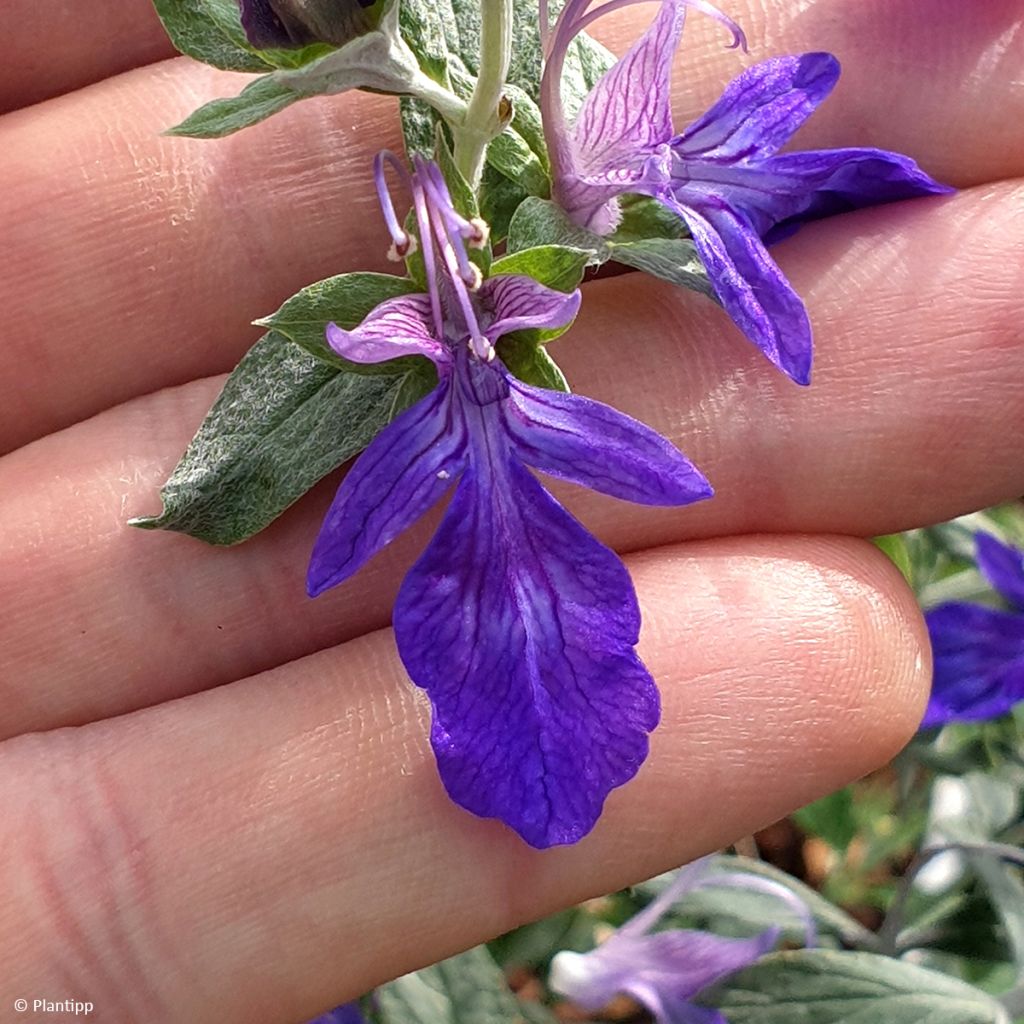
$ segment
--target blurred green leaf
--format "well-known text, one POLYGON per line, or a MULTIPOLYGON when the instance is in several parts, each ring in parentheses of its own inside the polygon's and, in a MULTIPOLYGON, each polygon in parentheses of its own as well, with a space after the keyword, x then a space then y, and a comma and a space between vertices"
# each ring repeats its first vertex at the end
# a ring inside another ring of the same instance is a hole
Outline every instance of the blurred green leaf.
POLYGON ((904 962, 866 953, 819 950, 803 950, 769 955, 701 997, 700 1002, 721 1009, 731 1024, 1007 1024, 1008 1017, 998 1003, 985 993, 956 979, 904 962))

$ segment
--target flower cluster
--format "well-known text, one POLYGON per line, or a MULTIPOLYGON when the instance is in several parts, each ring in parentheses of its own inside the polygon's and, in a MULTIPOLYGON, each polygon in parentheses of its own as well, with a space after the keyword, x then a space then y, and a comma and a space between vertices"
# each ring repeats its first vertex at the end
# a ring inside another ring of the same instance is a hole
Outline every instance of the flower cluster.
MULTIPOLYGON (((345 477, 315 542, 306 580, 311 597, 340 584, 451 491, 440 527, 402 582, 392 614, 397 650, 412 681, 426 692, 432 707, 431 740, 443 784, 456 803, 478 815, 500 819, 536 848, 574 842, 592 829, 610 791, 636 775, 659 717, 658 689, 636 653, 641 614, 623 562, 555 501, 534 470, 637 504, 684 506, 711 496, 710 483, 671 443, 634 419, 569 391, 542 344, 569 327, 578 312, 583 263, 612 251, 624 195, 668 209, 668 242, 677 252, 687 234, 725 311, 772 362, 801 384, 811 377, 811 332, 807 311, 768 253, 768 247, 806 222, 859 207, 947 191, 906 157, 874 148, 779 152, 836 84, 839 63, 826 52, 773 57, 740 73, 708 112, 678 133, 671 119, 669 77, 689 7, 718 19, 745 50, 741 28, 705 0, 657 0, 651 25, 585 96, 572 119, 562 88, 571 49, 594 19, 637 0, 566 0, 552 25, 546 0, 539 0, 544 68, 527 90, 506 83, 517 25, 512 0, 456 13, 480 47, 470 58, 433 51, 429 12, 395 0, 238 0, 237 24, 216 33, 209 52, 223 66, 269 69, 234 100, 213 101, 175 131, 219 135, 253 124, 305 96, 359 87, 406 95, 433 107, 433 135, 417 113, 416 145, 437 157, 380 155, 373 171, 395 260, 407 260, 408 278, 389 277, 371 300, 365 274, 331 307, 329 281, 299 293, 299 316, 263 321, 345 377, 352 406, 323 412, 336 436, 376 434, 345 477), (417 379, 437 380, 430 392, 392 419, 398 392, 381 401, 380 376, 363 368, 399 359, 419 364, 417 379), (550 212, 550 226, 514 246, 511 225, 527 190, 550 212), (397 174, 413 210, 406 219, 396 210, 385 172, 397 174), (565 244, 566 217, 576 225, 590 249, 565 244), (492 244, 506 242, 513 263, 491 265, 492 244), (487 160, 506 184, 496 188, 482 169, 487 160), (248 48, 226 55, 241 26, 248 48), (477 211, 495 210, 496 239, 477 211), (361 286, 367 302, 349 302, 361 286)), ((230 489, 243 514, 224 510, 211 539, 235 543, 241 522, 266 525, 295 498, 293 474, 311 486, 326 471, 318 457, 299 475, 283 452, 285 485, 261 464, 259 494, 230 489)), ((262 378, 241 380, 236 392, 279 400, 295 378, 284 372, 277 392, 262 378)))
POLYGON ((934 676, 932 692, 921 728, 931 728, 954 722, 984 721, 1004 714, 1024 698, 1024 553, 985 533, 978 533, 975 538, 978 568, 1009 606, 1007 610, 960 602, 945 603, 928 612, 926 618, 934 655, 934 676))
POLYGON ((640 423, 594 400, 528 386, 508 373, 495 344, 515 330, 564 327, 578 311, 580 292, 558 293, 523 275, 497 275, 484 280, 468 258, 467 242, 480 238, 480 227, 457 212, 437 165, 416 156, 411 176, 387 153, 377 161, 377 182, 396 251, 409 252, 413 239, 399 224, 383 181, 386 161, 399 171, 412 197, 429 291, 382 302, 356 329, 326 328, 330 347, 350 362, 373 363, 410 355, 425 357, 437 368, 438 387, 381 431, 345 477, 316 541, 307 578, 312 597, 343 581, 454 487, 455 493, 437 532, 402 584, 393 617, 397 649, 412 680, 427 691, 433 710, 431 738, 443 782, 454 801, 478 815, 499 817, 537 848, 574 841, 592 829, 608 792, 636 774, 659 715, 657 689, 635 652, 641 618, 627 571, 614 553, 589 534, 537 481, 527 466, 619 498, 654 505, 684 505, 711 495, 706 479, 671 444, 640 423))

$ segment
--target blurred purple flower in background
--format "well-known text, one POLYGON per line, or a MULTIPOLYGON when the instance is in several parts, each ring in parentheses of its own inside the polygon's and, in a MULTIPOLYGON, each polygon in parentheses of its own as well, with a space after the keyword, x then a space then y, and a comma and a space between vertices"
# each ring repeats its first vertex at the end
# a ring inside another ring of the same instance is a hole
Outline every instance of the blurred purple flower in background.
POLYGON ((306 1024, 366 1024, 366 1020, 357 1003, 348 1003, 337 1007, 331 1011, 312 1020, 306 1024))
POLYGON ((653 933, 652 929, 684 895, 702 886, 719 886, 763 892, 776 896, 799 916, 805 928, 807 946, 817 944, 815 923, 804 903, 783 885, 761 877, 739 872, 725 872, 708 875, 709 857, 682 868, 669 886, 650 904, 589 953, 560 952, 553 958, 549 982, 553 990, 588 1010, 598 1010, 619 994, 627 994, 647 1008, 659 1024, 728 1024, 720 1012, 693 1004, 700 992, 733 973, 754 963, 776 945, 782 930, 775 926, 754 937, 741 939, 723 937, 702 931, 676 929, 653 933))
MULTIPOLYGON (((737 325, 771 360, 799 384, 809 383, 812 354, 811 329, 805 307, 765 248, 806 222, 852 209, 918 196, 953 191, 930 178, 905 156, 869 147, 777 153, 832 90, 840 76, 838 60, 826 52, 772 58, 750 67, 729 84, 717 104, 678 135, 672 127, 669 85, 672 59, 681 37, 688 5, 722 20, 733 34, 733 45, 747 47, 740 28, 709 4, 698 0, 662 0, 652 26, 591 90, 571 127, 563 110, 560 84, 567 50, 574 37, 607 10, 624 5, 614 0, 591 12, 592 0, 568 0, 546 40, 546 60, 541 87, 541 106, 553 177, 552 196, 578 224, 604 235, 614 230, 619 220, 618 196, 628 192, 652 196, 686 222, 718 297, 737 325)), ((547 25, 546 0, 542 0, 542 24, 547 25)))
POLYGON ((641 617, 629 574, 617 556, 587 532, 538 482, 527 466, 626 500, 657 505, 684 505, 711 495, 707 481, 674 446, 644 425, 600 403, 578 396, 529 386, 510 375, 498 357, 493 343, 513 330, 565 327, 579 309, 579 292, 555 292, 527 276, 501 274, 484 281, 468 259, 465 245, 481 238, 481 226, 457 214, 438 167, 417 157, 412 178, 389 153, 377 160, 377 181, 396 251, 407 252, 413 241, 399 223, 383 182, 383 163, 390 160, 412 190, 429 292, 385 300, 350 332, 330 324, 327 341, 345 359, 369 364, 408 355, 424 355, 437 367, 438 387, 388 425, 365 450, 343 481, 315 544, 307 578, 311 597, 343 581, 455 486, 455 494, 434 537, 400 587, 393 618, 397 649, 412 680, 427 691, 433 710, 431 738, 443 782, 454 801, 475 814, 502 819, 536 848, 575 841, 592 829, 609 791, 632 778, 643 761, 660 712, 656 686, 635 652, 641 617))
POLYGON ((931 728, 954 722, 983 721, 1003 715, 1024 698, 1024 552, 1004 544, 989 534, 979 533, 975 537, 978 568, 1013 610, 1001 610, 980 605, 956 602, 943 604, 926 613, 926 619, 934 653, 934 676, 931 697, 920 728, 931 728))

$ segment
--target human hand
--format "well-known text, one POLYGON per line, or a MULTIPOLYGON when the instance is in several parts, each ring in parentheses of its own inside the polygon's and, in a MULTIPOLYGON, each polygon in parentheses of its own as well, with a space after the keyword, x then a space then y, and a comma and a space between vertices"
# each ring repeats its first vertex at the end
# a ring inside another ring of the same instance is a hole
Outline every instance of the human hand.
MULTIPOLYGON (((244 325, 313 279, 383 261, 386 246, 367 172, 373 152, 398 140, 394 101, 365 95, 310 100, 219 145, 157 136, 205 99, 238 91, 230 77, 182 59, 147 64, 171 52, 145 0, 94 0, 88 25, 76 25, 53 0, 14 0, 0 16, 9 55, 2 94, 21 109, 3 116, 0 210, 10 260, 2 283, 8 324, 0 360, 0 495, 0 660, 5 908, 0 933, 9 996, 90 999, 100 1021, 295 1021, 393 976, 587 896, 608 891, 722 845, 887 760, 916 726, 929 676, 925 640, 910 594, 872 546, 852 539, 946 518, 1024 491, 1017 441, 1024 422, 1019 221, 1024 203, 1024 98, 1014 4, 989 4, 982 13, 934 0, 881 20, 866 6, 820 1, 795 15, 780 1, 743 19, 755 60, 774 52, 829 48, 844 62, 841 85, 800 137, 800 146, 877 145, 906 152, 960 195, 878 209, 810 226, 773 252, 809 308, 818 343, 814 387, 802 391, 771 370, 711 303, 633 274, 588 284, 582 317, 557 350, 576 388, 639 417, 678 442, 716 485, 717 498, 687 511, 641 509, 563 487, 555 490, 587 525, 627 556, 645 612, 641 654, 661 687, 664 717, 638 779, 614 793, 595 833, 574 847, 537 854, 502 827, 454 808, 440 787, 427 741, 427 710, 405 679, 386 626, 398 581, 432 524, 399 541, 355 580, 313 603, 303 595, 304 565, 333 486, 328 484, 243 548, 215 551, 185 537, 132 532, 125 519, 155 510, 157 491, 231 367, 256 335, 244 325), (621 372, 622 337, 631 338, 628 375, 621 372), (62 57, 47 68, 39 42, 62 57)), ((740 64, 711 26, 692 20, 676 82, 680 125, 704 109, 740 64)), ((643 13, 608 31, 624 42, 635 35, 643 13)))

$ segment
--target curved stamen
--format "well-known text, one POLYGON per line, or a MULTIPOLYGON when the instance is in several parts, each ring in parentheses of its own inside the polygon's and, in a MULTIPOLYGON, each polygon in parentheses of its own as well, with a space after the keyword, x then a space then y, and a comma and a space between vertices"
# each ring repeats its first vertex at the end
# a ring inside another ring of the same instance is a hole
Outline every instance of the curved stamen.
POLYGON ((470 344, 474 354, 479 358, 489 362, 494 356, 494 349, 490 342, 482 333, 466 285, 459 268, 457 255, 445 228, 443 217, 436 204, 429 204, 428 208, 434 227, 434 235, 450 275, 452 287, 470 337, 470 344))
POLYGON ((390 165, 396 172, 404 184, 412 191, 413 187, 412 177, 392 151, 382 150, 374 157, 373 170, 374 180, 383 216, 388 230, 392 238, 394 258, 396 261, 415 251, 415 239, 406 232, 397 216, 385 175, 385 164, 390 165))
MULTIPOLYGON (((678 3, 704 13, 725 26, 734 38, 728 48, 733 49, 738 47, 747 52, 747 44, 745 35, 739 25, 707 0, 661 0, 661 2, 678 3)), ((583 31, 596 20, 615 10, 640 3, 651 2, 651 0, 608 0, 603 5, 580 16, 573 24, 571 38, 583 31)))
POLYGON ((444 337, 444 320, 440 302, 439 284, 435 258, 429 209, 425 192, 417 177, 410 178, 415 213, 419 232, 423 243, 422 247, 425 273, 436 337, 440 339, 444 337))
MULTIPOLYGON (((469 261, 464 239, 474 233, 473 225, 454 210, 450 195, 437 167, 417 158, 419 162, 417 166, 417 172, 423 182, 424 189, 431 203, 431 210, 436 212, 440 220, 444 240, 454 252, 457 261, 459 277, 474 290, 480 284, 480 271, 469 261)), ((440 236, 437 241, 442 244, 440 236)))

